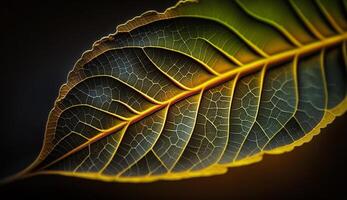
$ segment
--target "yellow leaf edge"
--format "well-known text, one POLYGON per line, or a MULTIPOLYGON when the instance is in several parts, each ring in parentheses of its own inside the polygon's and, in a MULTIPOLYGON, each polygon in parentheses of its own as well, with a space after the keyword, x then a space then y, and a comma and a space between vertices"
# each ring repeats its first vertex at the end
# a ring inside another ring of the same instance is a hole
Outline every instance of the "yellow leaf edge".
MULTIPOLYGON (((228 170, 228 168, 237 167, 253 164, 261 161, 265 155, 275 155, 293 151, 295 148, 311 141, 313 137, 319 134, 321 130, 334 121, 335 118, 344 114, 347 110, 347 95, 343 101, 334 108, 329 110, 326 110, 321 120, 316 126, 316 127, 300 139, 288 145, 282 146, 269 151, 264 151, 252 156, 232 163, 228 165, 215 164, 209 167, 199 171, 193 171, 174 173, 168 173, 161 175, 157 175, 134 177, 105 176, 98 173, 77 173, 61 171, 45 171, 29 172, 33 169, 46 157, 47 151, 45 142, 47 141, 47 131, 49 123, 46 124, 46 129, 41 150, 34 162, 23 170, 16 174, 7 178, 0 180, 0 184, 11 182, 18 179, 26 178, 38 175, 59 175, 79 178, 83 178, 108 182, 146 183, 161 180, 178 180, 199 177, 205 177, 225 174, 228 170)), ((186 3, 197 3, 199 0, 179 0, 174 6, 170 7, 161 13, 154 10, 147 11, 142 14, 131 19, 122 24, 118 25, 115 33, 110 34, 93 43, 92 48, 83 53, 80 59, 78 59, 73 68, 68 74, 67 82, 60 87, 58 96, 54 103, 54 106, 48 115, 51 116, 55 111, 57 103, 64 98, 69 91, 76 83, 73 78, 70 78, 72 74, 92 59, 103 53, 107 50, 107 46, 101 44, 108 40, 113 40, 113 38, 117 33, 130 31, 136 28, 159 20, 171 18, 175 16, 175 12, 174 9, 186 3)), ((346 54, 347 43, 344 39, 341 43, 344 43, 344 53, 346 54)), ((344 56, 345 62, 347 66, 347 58, 344 56)))

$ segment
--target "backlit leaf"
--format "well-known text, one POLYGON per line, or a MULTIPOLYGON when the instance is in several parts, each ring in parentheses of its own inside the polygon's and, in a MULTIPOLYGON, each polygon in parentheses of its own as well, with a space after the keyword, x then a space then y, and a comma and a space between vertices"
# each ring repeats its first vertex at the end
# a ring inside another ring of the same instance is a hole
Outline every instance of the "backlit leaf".
POLYGON ((347 0, 237 0, 202 0, 198 2, 183 1, 162 13, 150 11, 117 27, 117 32, 96 42, 92 50, 85 52, 69 74, 67 83, 62 86, 57 100, 48 120, 43 148, 38 158, 21 176, 36 174, 58 174, 110 181, 144 182, 162 179, 177 179, 226 173, 228 167, 250 164, 260 160, 264 154, 275 154, 288 151, 308 141, 337 116, 343 114, 347 107, 346 93, 347 89, 347 55, 346 51, 347 33, 347 0))

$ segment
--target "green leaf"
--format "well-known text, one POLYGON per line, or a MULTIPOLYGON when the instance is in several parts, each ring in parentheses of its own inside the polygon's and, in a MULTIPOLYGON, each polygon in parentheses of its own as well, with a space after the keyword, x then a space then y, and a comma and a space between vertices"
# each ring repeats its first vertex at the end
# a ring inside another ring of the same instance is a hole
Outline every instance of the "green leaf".
POLYGON ((275 154, 288 151, 308 141, 337 116, 342 115, 347 109, 346 93, 347 89, 347 55, 346 51, 347 33, 347 2, 338 0, 280 0, 245 0, 233 1, 202 0, 198 2, 183 1, 162 13, 150 11, 117 27, 117 32, 101 39, 93 45, 93 49, 85 52, 69 74, 67 83, 62 86, 57 101, 49 116, 43 148, 37 160, 26 170, 18 175, 23 177, 38 174, 58 174, 109 181, 145 182, 162 179, 177 179, 226 173, 228 167, 250 164, 260 160, 264 154, 275 154))

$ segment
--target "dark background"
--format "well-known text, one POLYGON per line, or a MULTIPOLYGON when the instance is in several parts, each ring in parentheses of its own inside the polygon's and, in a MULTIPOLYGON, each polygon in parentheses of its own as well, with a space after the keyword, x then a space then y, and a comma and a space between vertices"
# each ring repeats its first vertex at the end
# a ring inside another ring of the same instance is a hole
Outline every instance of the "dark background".
MULTIPOLYGON (((37 2, 12 2, 2 3, 1 8, 2 32, 6 34, 2 37, 1 82, 1 111, 2 115, 0 137, 0 178, 10 175, 22 169, 33 161, 39 152, 42 143, 47 116, 57 96, 59 88, 66 80, 67 72, 72 69, 74 63, 86 49, 90 49, 93 42, 110 33, 114 32, 117 25, 148 10, 156 10, 161 11, 170 6, 176 4, 174 0, 157 0, 135 1, 125 0, 120 3, 116 1, 108 2, 96 1, 92 3, 80 3, 68 1, 61 1, 41 3, 37 2)), ((291 197, 297 198, 320 197, 332 198, 346 195, 346 176, 347 128, 346 124, 347 116, 345 114, 324 130, 309 143, 297 148, 289 153, 273 156, 266 156, 262 162, 237 168, 231 168, 227 174, 218 176, 188 179, 180 181, 160 181, 152 183, 142 184, 111 183, 59 176, 38 176, 19 181, 0 187, 0 195, 10 195, 14 199, 20 196, 50 199, 54 198, 59 199, 71 197, 83 197, 87 199, 129 199, 133 198, 142 199, 146 197, 196 197, 200 199, 222 197, 241 198, 252 197, 258 199, 280 197, 278 198, 291 197)))

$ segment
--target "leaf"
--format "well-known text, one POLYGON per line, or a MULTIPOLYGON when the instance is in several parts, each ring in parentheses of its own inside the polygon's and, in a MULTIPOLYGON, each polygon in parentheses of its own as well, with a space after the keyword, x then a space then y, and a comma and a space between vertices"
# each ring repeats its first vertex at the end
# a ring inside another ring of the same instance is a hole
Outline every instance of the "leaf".
POLYGON ((346 51, 347 29, 347 0, 327 0, 253 1, 249 0, 229 1, 202 0, 198 2, 183 1, 162 13, 150 11, 119 26, 116 33, 103 38, 95 43, 92 50, 85 52, 69 74, 67 83, 62 86, 54 107, 49 116, 43 148, 37 160, 19 176, 38 174, 58 174, 109 181, 145 182, 164 179, 169 180, 226 173, 228 167, 244 165, 260 161, 264 154, 275 154, 288 151, 308 141, 337 116, 342 115, 347 109, 346 93, 347 89, 347 55, 346 51))

